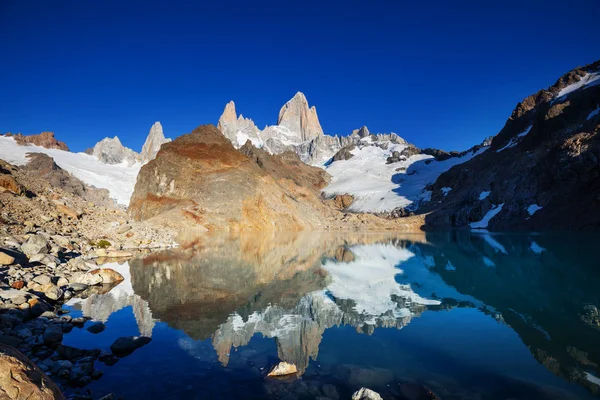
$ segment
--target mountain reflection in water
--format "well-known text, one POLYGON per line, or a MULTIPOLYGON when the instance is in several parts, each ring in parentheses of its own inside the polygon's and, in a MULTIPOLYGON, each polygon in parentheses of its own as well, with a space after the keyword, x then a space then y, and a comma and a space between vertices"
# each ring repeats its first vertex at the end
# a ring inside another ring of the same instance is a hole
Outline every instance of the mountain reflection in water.
MULTIPOLYGON (((379 391, 384 398, 421 398, 411 385, 426 386, 442 398, 581 398, 599 395, 600 331, 600 277, 594 252, 597 235, 503 235, 459 233, 410 235, 313 232, 200 237, 188 242, 185 248, 157 253, 119 265, 110 264, 127 278, 106 294, 96 294, 70 303, 91 318, 107 322, 107 331, 118 335, 124 319, 135 320, 139 334, 156 337, 153 342, 106 370, 104 377, 90 385, 95 392, 114 392, 127 398, 235 397, 240 398, 306 398, 327 397, 328 384, 344 399, 363 385, 379 391), (288 383, 264 379, 267 369, 280 360, 295 363, 302 377, 288 383), (127 391, 122 384, 138 381, 148 386, 148 391, 127 391), (111 324, 112 316, 130 306, 132 313, 111 324), (209 373, 185 375, 201 368, 209 373), (147 366, 134 371, 127 364, 147 366), (188 384, 173 385, 173 380, 188 384)), ((73 331, 66 339, 79 346, 95 347, 85 332, 73 331)))

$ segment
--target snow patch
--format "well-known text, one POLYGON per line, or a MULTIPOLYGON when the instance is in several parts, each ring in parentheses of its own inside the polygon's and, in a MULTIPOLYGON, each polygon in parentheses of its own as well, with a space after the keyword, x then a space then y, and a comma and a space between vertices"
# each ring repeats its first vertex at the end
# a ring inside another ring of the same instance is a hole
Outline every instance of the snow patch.
POLYGON ((579 90, 583 88, 584 89, 600 84, 600 71, 592 73, 586 73, 579 81, 568 86, 564 88, 556 95, 556 99, 560 99, 575 91, 579 90))
POLYGON ((0 137, 0 158, 10 163, 18 165, 24 165, 28 163, 27 153, 31 152, 44 153, 53 158, 56 164, 85 183, 100 188, 108 189, 110 196, 120 204, 127 206, 134 189, 138 173, 141 167, 139 163, 130 166, 125 163, 114 165, 104 164, 95 157, 84 153, 76 153, 55 149, 49 149, 35 145, 21 146, 16 143, 12 137, 0 137))
POLYGON ((442 188, 441 189, 442 192, 444 196, 445 198, 448 194, 448 193, 453 189, 449 187, 444 187, 442 188))
POLYGON ((595 110, 591 111, 587 118, 587 120, 591 120, 593 118, 597 115, 600 114, 600 106, 598 106, 595 110))
POLYGON ((585 372, 586 376, 586 379, 591 382, 599 386, 600 386, 600 378, 597 377, 587 372, 585 372))
POLYGON ((508 148, 511 148, 515 146, 520 142, 520 138, 521 138, 527 135, 530 131, 532 127, 532 125, 531 124, 526 130, 519 134, 515 137, 510 139, 509 143, 505 146, 497 151, 497 153, 498 153, 508 148))
POLYGON ((536 212, 542 209, 543 207, 536 204, 531 204, 527 209, 528 214, 531 216, 536 212))
POLYGON ((540 254, 545 251, 546 251, 546 249, 540 246, 534 241, 533 240, 530 246, 531 251, 535 253, 536 254, 540 254))
POLYGON ((501 244, 496 240, 488 233, 483 233, 483 238, 495 251, 500 252, 504 254, 508 254, 508 253, 503 245, 501 244))
POLYGON ((488 197, 491 193, 491 191, 485 191, 481 192, 479 196, 479 200, 483 200, 488 197))
POLYGON ((411 302, 424 305, 439 305, 440 301, 427 299, 418 295, 411 289, 410 285, 400 284, 396 281, 395 276, 404 272, 396 266, 413 257, 415 254, 406 249, 384 244, 364 245, 354 246, 350 248, 356 259, 349 263, 341 263, 329 260, 324 263, 323 268, 330 274, 332 281, 326 289, 337 299, 352 299, 355 304, 354 308, 358 313, 374 316, 379 316, 391 311, 393 315, 405 315, 408 310, 401 309, 399 305, 391 299, 393 295, 409 299, 411 302))
POLYGON ((437 161, 431 156, 423 154, 417 154, 398 162, 387 164, 386 160, 395 150, 400 152, 406 148, 406 144, 396 144, 389 142, 387 150, 375 145, 363 145, 363 141, 352 151, 353 157, 348 160, 337 160, 326 167, 326 171, 332 176, 330 184, 322 191, 328 197, 346 193, 352 195, 355 200, 350 207, 350 211, 361 212, 387 212, 399 207, 416 208, 421 202, 430 201, 431 192, 424 190, 427 186, 435 181, 439 175, 454 166, 463 163, 485 151, 486 147, 462 157, 455 157, 442 161, 437 161))
POLYGON ((487 228, 488 225, 490 220, 494 217, 502 210, 504 203, 501 203, 501 204, 493 206, 480 221, 470 223, 470 227, 474 229, 483 229, 487 228))
POLYGON ((483 261, 486 266, 490 267, 494 267, 496 266, 494 262, 492 260, 485 256, 483 256, 483 261))

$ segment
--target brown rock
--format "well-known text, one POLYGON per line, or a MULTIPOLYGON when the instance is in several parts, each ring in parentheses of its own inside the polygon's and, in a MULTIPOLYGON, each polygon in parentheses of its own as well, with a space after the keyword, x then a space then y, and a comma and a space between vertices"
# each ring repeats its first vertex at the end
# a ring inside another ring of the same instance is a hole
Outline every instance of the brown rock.
POLYGON ((109 268, 101 268, 94 270, 90 271, 90 274, 95 275, 99 275, 102 279, 102 284, 106 284, 120 282, 124 280, 123 276, 119 273, 109 268))
POLYGON ((14 137, 15 141, 20 145, 35 145, 43 147, 50 149, 58 149, 62 150, 69 151, 68 146, 63 142, 57 140, 54 136, 54 132, 41 132, 40 134, 28 135, 17 134, 15 135, 9 135, 14 137))
POLYGON ((19 195, 26 193, 24 187, 15 180, 15 178, 10 175, 6 174, 0 174, 0 192, 4 192, 7 191, 19 195))
POLYGON ((244 149, 250 156, 237 152, 232 144, 213 125, 205 125, 162 146, 156 158, 144 166, 140 171, 129 207, 129 211, 134 219, 143 220, 160 216, 156 221, 162 224, 195 227, 199 225, 209 230, 270 229, 305 229, 319 227, 332 211, 321 202, 319 190, 326 182, 327 175, 321 170, 303 164, 297 157, 290 154, 272 156, 258 149, 244 149))
POLYGON ((337 195, 332 199, 332 203, 333 207, 339 210, 343 210, 347 208, 352 204, 354 199, 352 195, 346 194, 340 194, 342 195, 337 195))
POLYGON ((11 286, 12 288, 20 290, 21 289, 25 286, 25 282, 21 280, 13 282, 11 286))
POLYGON ((274 366, 270 371, 267 376, 272 377, 288 376, 289 375, 296 374, 298 371, 297 367, 293 364, 285 362, 280 362, 280 363, 274 366))
POLYGON ((57 400, 64 400, 65 398, 56 385, 39 368, 20 352, 10 346, 0 344, 0 398, 4 399, 57 400))
POLYGON ((59 204, 57 204, 56 207, 57 211, 62 214, 72 219, 79 219, 80 215, 82 214, 65 205, 59 204))
POLYGON ((0 265, 11 265, 14 261, 14 257, 11 256, 0 250, 0 265))

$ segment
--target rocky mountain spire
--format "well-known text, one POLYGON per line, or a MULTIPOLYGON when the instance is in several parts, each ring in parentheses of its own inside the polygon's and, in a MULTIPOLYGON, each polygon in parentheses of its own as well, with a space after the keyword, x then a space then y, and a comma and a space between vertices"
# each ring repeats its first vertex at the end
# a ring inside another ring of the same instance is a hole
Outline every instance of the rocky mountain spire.
POLYGON ((169 142, 172 139, 167 139, 164 135, 162 126, 160 122, 155 122, 150 129, 149 133, 143 146, 141 154, 141 162, 144 164, 155 158, 162 144, 169 142))
POLYGON ((122 144, 117 136, 113 138, 105 138, 96 144, 92 150, 92 155, 98 158, 102 162, 109 164, 119 164, 124 162, 130 165, 132 165, 139 161, 139 154, 132 150, 122 145, 122 144))
POLYGON ((360 128, 352 131, 353 136, 355 134, 362 138, 366 137, 370 135, 370 133, 367 127, 365 126, 363 126, 360 128))
POLYGON ((234 147, 238 148, 244 145, 247 140, 250 140, 255 146, 260 147, 262 146, 262 140, 260 137, 260 131, 251 119, 245 118, 240 114, 238 118, 234 101, 231 101, 226 104, 224 111, 219 119, 217 127, 220 132, 231 141, 234 147))
POLYGON ((297 92, 295 96, 284 105, 280 110, 277 125, 286 127, 292 132, 297 132, 300 136, 302 141, 310 140, 318 136, 323 135, 323 131, 319 122, 315 106, 309 108, 308 101, 303 93, 297 92))

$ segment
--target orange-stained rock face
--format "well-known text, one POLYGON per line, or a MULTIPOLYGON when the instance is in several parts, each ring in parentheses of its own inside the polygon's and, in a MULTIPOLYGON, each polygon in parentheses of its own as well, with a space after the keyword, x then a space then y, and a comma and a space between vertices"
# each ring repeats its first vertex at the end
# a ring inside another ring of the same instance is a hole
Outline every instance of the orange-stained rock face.
POLYGON ((64 400, 64 397, 57 386, 32 362, 25 356, 17 350, 9 346, 0 344, 0 398, 13 400, 22 399, 59 400, 64 400))
POLYGON ((50 149, 58 149, 66 151, 70 151, 69 150, 68 146, 63 142, 56 139, 53 132, 41 132, 40 134, 28 135, 24 135, 20 133, 16 134, 7 133, 6 136, 12 136, 19 145, 35 145, 43 147, 50 149))
POLYGON ((305 165, 294 155, 284 154, 276 157, 246 144, 240 153, 213 125, 205 125, 197 128, 191 133, 163 145, 156 158, 144 166, 139 173, 129 210, 134 218, 140 220, 152 218, 168 225, 199 226, 211 230, 274 229, 300 229, 319 228, 334 211, 321 202, 319 191, 327 182, 328 175, 320 169, 305 165))

